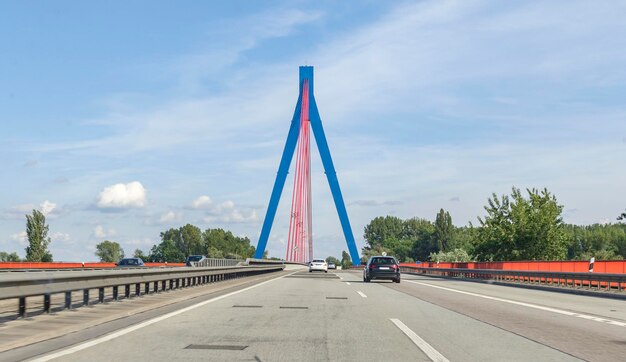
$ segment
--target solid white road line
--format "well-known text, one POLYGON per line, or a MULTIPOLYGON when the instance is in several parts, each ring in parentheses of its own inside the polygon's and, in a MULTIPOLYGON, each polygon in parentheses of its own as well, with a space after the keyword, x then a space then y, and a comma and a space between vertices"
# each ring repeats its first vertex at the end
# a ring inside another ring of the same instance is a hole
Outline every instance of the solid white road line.
POLYGON ((289 274, 285 275, 259 283, 243 289, 222 295, 163 315, 143 322, 133 326, 125 328, 103 336, 74 346, 69 348, 30 360, 32 362, 42 362, 47 361, 74 353, 127 334, 139 329, 164 320, 219 300, 235 295, 271 282, 296 273, 298 272, 294 272, 289 274))
POLYGON ((351 285, 351 283, 350 282, 346 282, 346 285, 351 285))
POLYGON ((398 319, 390 318, 390 321, 394 323, 406 336, 410 338, 413 343, 429 357, 432 361, 439 362, 448 362, 450 361, 446 358, 434 348, 420 337, 402 322, 398 319))
POLYGON ((357 292, 361 297, 366 298, 368 297, 362 292, 361 291, 357 291, 357 292))
POLYGON ((429 284, 405 279, 406 282, 408 282, 425 286, 463 294, 482 298, 531 308, 555 313, 563 315, 571 316, 595 321, 623 327, 626 327, 626 323, 588 315, 568 311, 555 308, 548 307, 522 302, 475 293, 429 284))

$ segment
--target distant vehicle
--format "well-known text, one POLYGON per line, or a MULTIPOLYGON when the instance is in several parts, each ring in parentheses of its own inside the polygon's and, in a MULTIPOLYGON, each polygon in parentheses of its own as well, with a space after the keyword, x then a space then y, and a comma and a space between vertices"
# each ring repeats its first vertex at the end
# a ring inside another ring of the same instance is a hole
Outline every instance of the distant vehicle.
POLYGON ((309 267, 309 272, 318 271, 324 271, 326 274, 328 270, 328 265, 326 261, 322 259, 315 259, 310 262, 309 267))
POLYGON ((363 271, 363 282, 369 282, 374 279, 383 279, 392 280, 397 283, 400 283, 400 270, 398 262, 395 258, 388 256, 373 256, 368 261, 363 271))
POLYGON ((117 267, 144 267, 145 265, 142 259, 140 258, 123 258, 117 263, 117 267))
POLYGON ((336 265, 333 263, 329 263, 328 265, 328 269, 336 269, 336 265))
POLYGON ((187 257, 186 261, 186 265, 189 266, 193 266, 192 262, 200 262, 206 259, 206 257, 202 255, 191 255, 187 257))

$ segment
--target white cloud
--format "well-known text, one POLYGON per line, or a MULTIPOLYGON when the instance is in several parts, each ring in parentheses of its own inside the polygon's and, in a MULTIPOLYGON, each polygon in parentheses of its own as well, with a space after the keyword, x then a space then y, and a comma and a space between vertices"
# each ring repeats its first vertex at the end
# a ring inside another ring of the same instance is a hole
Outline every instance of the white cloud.
POLYGON ((97 206, 101 208, 116 208, 120 209, 133 208, 141 208, 146 205, 147 199, 146 190, 141 183, 137 181, 135 181, 125 184, 120 183, 104 188, 98 197, 97 206))
POLYGON ((45 216, 49 218, 53 218, 57 216, 62 211, 57 206, 57 204, 52 202, 48 200, 44 200, 38 207, 33 204, 23 204, 17 205, 6 210, 4 214, 4 218, 9 219, 24 219, 26 214, 31 214, 32 210, 36 209, 42 212, 45 216))
POLYGON ((116 230, 112 229, 106 229, 101 225, 96 225, 92 233, 92 235, 96 238, 104 238, 114 236, 117 234, 116 230))
POLYGON ((26 231, 21 231, 23 232, 15 233, 10 236, 12 240, 18 241, 19 243, 24 244, 27 242, 27 235, 26 231))
POLYGON ((49 234, 49 236, 52 242, 62 243, 66 243, 70 241, 71 239, 70 235, 68 233, 58 232, 53 232, 49 234))
POLYGON ((219 222, 230 224, 256 223, 259 219, 256 210, 252 209, 251 210, 241 211, 237 209, 225 210, 219 209, 220 212, 216 212, 204 218, 203 220, 208 223, 219 222))
POLYGON ((47 200, 44 201, 44 202, 40 204, 40 209, 44 216, 47 216, 54 211, 57 205, 57 204, 51 202, 47 200))
POLYGON ((159 220, 161 224, 173 222, 182 220, 182 214, 178 212, 172 211, 171 210, 162 214, 159 220))
POLYGON ((210 197, 205 195, 203 195, 192 201, 192 207, 196 209, 204 208, 212 205, 212 201, 210 197))

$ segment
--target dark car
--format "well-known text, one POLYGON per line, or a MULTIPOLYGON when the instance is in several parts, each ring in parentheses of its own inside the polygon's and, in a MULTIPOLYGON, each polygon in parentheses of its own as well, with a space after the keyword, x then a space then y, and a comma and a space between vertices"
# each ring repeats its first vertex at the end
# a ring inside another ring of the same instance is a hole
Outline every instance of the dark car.
POLYGON ((198 263, 206 259, 206 257, 202 255, 191 255, 187 257, 186 261, 186 265, 189 266, 194 266, 196 265, 192 263, 198 263))
POLYGON ((143 267, 145 266, 143 260, 140 258, 125 258, 121 260, 117 263, 117 267, 143 267))
POLYGON ((363 282, 369 282, 374 279, 383 279, 392 280, 397 283, 400 283, 400 270, 398 262, 395 258, 388 256, 373 256, 368 261, 363 271, 363 282))

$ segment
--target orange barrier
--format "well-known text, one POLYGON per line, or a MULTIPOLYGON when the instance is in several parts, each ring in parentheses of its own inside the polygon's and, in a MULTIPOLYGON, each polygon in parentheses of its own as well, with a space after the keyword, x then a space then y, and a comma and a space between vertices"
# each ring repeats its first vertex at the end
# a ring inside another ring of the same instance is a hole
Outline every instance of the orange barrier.
MULTIPOLYGON (((85 262, 84 264, 81 262, 0 262, 0 269, 60 269, 83 268, 112 268, 116 267, 116 263, 94 262, 85 262)), ((185 266, 185 263, 145 263, 145 266, 150 267, 160 267, 165 266, 176 267, 185 266)))
MULTIPOLYGON (((566 272, 588 272, 589 261, 512 261, 510 262, 463 262, 457 263, 445 262, 435 263, 437 262, 407 263, 401 263, 400 266, 413 267, 436 268, 452 268, 475 269, 515 270, 526 271, 566 272)), ((595 261, 593 273, 626 274, 626 260, 613 260, 609 261, 595 261)))

